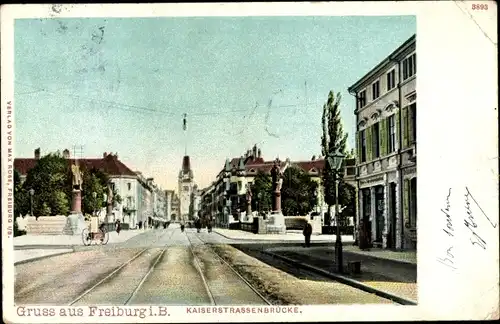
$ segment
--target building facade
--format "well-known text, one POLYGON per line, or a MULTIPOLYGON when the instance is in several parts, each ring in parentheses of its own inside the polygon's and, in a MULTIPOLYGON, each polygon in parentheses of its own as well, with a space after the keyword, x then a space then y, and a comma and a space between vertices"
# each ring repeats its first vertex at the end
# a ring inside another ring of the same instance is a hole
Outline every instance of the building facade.
POLYGON ((173 201, 174 191, 172 190, 165 190, 165 211, 166 221, 172 221, 172 199, 173 201))
POLYGON ((194 185, 194 177, 193 172, 191 168, 189 156, 184 156, 181 170, 178 177, 179 197, 179 204, 180 202, 179 211, 179 220, 184 221, 192 220, 193 215, 190 213, 192 210, 191 206, 192 196, 194 185))
POLYGON ((416 249, 417 211, 416 134, 416 36, 415 34, 384 60, 348 89, 356 97, 357 151, 358 157, 356 167, 358 195, 357 221, 364 234, 370 237, 373 245, 385 248, 408 249, 416 249))
POLYGON ((171 208, 171 221, 174 222, 179 222, 180 220, 180 200, 178 195, 176 195, 178 194, 174 192, 172 193, 171 208))

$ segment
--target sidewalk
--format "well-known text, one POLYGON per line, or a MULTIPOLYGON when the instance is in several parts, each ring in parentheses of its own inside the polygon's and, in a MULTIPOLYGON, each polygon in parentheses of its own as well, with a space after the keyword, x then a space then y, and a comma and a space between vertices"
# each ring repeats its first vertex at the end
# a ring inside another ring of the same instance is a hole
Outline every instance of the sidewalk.
POLYGON ((417 299, 417 277, 416 252, 411 251, 397 252, 384 250, 360 251, 356 246, 344 246, 343 252, 344 275, 338 275, 335 262, 335 252, 334 247, 323 247, 306 248, 302 247, 292 247, 270 248, 265 250, 265 252, 292 260, 300 264, 316 268, 329 273, 332 277, 336 277, 341 280, 349 281, 355 285, 389 294, 415 302, 417 299), (361 261, 361 274, 348 274, 347 265, 350 261, 361 261))
MULTIPOLYGON (((249 232, 238 230, 234 230, 218 228, 214 228, 213 231, 228 239, 235 240, 260 241, 283 241, 304 242, 304 237, 301 231, 289 231, 285 234, 256 234, 249 232)), ((333 235, 311 235, 311 242, 335 242, 337 236, 333 235)), ((350 243, 354 242, 352 235, 342 235, 342 241, 346 243, 350 243)))
MULTIPOLYGON (((389 260, 397 262, 406 263, 416 265, 417 261, 416 251, 404 251, 400 252, 389 250, 377 248, 373 248, 369 250, 360 250, 359 247, 351 245, 343 245, 343 251, 346 252, 363 256, 368 256, 372 258, 382 259, 389 260)), ((278 247, 276 248, 270 248, 266 250, 270 252, 277 251, 296 251, 301 252, 305 250, 299 247, 278 247)), ((306 251, 322 251, 327 254, 334 253, 335 247, 315 247, 313 246, 306 251), (328 249, 332 251, 328 251, 328 249)))
MULTIPOLYGON (((82 246, 83 244, 81 235, 22 235, 14 238, 14 247, 44 246, 63 246, 67 247, 76 246, 82 246)), ((115 231, 109 233, 109 239, 108 244, 112 244, 121 243, 133 237, 146 232, 143 230, 124 230, 119 234, 115 231)))
MULTIPOLYGON (((81 235, 76 235, 72 236, 68 235, 24 235, 13 238, 14 252, 14 263, 26 261, 41 258, 48 256, 72 252, 74 251, 73 246, 83 246, 81 235)), ((124 242, 136 236, 145 232, 145 230, 126 230, 120 232, 120 235, 114 231, 109 233, 109 239, 108 244, 116 244, 124 242)))

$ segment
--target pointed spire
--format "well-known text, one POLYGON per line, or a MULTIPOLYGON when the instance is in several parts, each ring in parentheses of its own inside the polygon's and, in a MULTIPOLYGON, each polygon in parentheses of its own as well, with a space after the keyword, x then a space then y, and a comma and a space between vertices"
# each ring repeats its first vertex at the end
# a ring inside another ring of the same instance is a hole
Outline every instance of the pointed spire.
POLYGON ((240 158, 239 161, 238 170, 245 170, 244 159, 245 158, 240 158))

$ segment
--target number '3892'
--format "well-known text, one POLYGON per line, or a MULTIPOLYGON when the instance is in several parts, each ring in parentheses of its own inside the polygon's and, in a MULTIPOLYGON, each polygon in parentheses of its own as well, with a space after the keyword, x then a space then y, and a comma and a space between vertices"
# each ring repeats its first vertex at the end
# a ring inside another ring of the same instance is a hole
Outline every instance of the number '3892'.
POLYGON ((488 10, 488 5, 486 4, 472 4, 472 10, 488 10))

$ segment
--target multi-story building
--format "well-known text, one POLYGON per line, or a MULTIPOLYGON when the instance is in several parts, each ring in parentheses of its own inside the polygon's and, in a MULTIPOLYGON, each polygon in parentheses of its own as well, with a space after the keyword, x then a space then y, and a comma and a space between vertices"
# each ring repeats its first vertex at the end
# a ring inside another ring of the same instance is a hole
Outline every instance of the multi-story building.
MULTIPOLYGON (((270 175, 275 162, 274 160, 269 161, 265 161, 262 156, 261 150, 255 145, 252 149, 247 151, 243 156, 231 159, 227 159, 223 168, 217 176, 216 180, 209 186, 201 191, 201 212, 204 217, 208 217, 215 220, 215 225, 225 227, 230 223, 239 219, 239 215, 246 212, 247 208, 247 188, 252 185, 255 177, 259 172, 270 175)), ((326 161, 322 158, 317 158, 313 157, 310 161, 281 161, 282 168, 287 164, 291 167, 299 168, 310 176, 311 180, 318 182, 317 197, 317 201, 314 210, 324 218, 327 208, 324 197, 321 176, 326 161)), ((347 165, 344 178, 350 185, 355 185, 353 167, 349 166, 355 162, 351 160, 347 165)))
POLYGON ((184 156, 181 170, 178 177, 179 194, 180 206, 180 220, 187 221, 192 219, 192 215, 190 215, 191 207, 191 203, 194 184, 194 177, 193 172, 191 168, 189 156, 184 156))
POLYGON ((200 206, 201 198, 201 193, 196 184, 194 184, 192 190, 191 195, 190 210, 190 214, 189 212, 190 219, 195 219, 199 217, 200 206))
POLYGON ((364 234, 371 238, 372 244, 385 248, 416 249, 417 200, 416 145, 416 35, 414 35, 347 90, 356 97, 357 145, 357 165, 358 211, 357 220, 361 222, 364 234))
POLYGON ((172 194, 171 207, 171 221, 174 222, 179 222, 180 220, 180 201, 178 196, 177 193, 173 192, 172 194))
POLYGON ((174 192, 173 190, 165 190, 165 211, 166 221, 172 221, 172 204, 173 200, 174 192))

